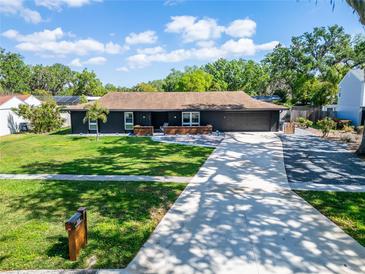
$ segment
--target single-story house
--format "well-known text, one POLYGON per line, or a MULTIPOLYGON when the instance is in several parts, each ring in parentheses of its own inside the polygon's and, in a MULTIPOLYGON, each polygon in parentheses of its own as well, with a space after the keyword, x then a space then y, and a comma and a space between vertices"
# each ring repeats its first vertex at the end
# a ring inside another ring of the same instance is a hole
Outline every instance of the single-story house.
POLYGON ((254 99, 245 93, 241 92, 116 92, 108 93, 99 100, 100 105, 106 108, 110 111, 106 123, 93 121, 83 122, 86 113, 85 104, 70 106, 68 109, 71 115, 71 123, 72 133, 76 134, 87 133, 94 133, 97 125, 101 133, 122 133, 132 131, 135 125, 146 126, 152 126, 157 129, 164 125, 175 126, 199 126, 212 125, 214 131, 278 131, 279 127, 279 112, 287 108, 282 106, 257 100, 254 99))
POLYGON ((357 126, 364 125, 365 119, 365 70, 361 69, 353 69, 347 73, 339 84, 338 103, 336 107, 336 114, 337 118, 342 119, 351 120, 353 125, 357 126))
POLYGON ((11 134, 19 131, 19 127, 21 123, 25 123, 26 122, 23 118, 18 116, 17 114, 13 112, 12 108, 18 108, 20 105, 25 104, 37 106, 42 102, 35 97, 31 95, 4 95, 0 97, 0 136, 11 134))

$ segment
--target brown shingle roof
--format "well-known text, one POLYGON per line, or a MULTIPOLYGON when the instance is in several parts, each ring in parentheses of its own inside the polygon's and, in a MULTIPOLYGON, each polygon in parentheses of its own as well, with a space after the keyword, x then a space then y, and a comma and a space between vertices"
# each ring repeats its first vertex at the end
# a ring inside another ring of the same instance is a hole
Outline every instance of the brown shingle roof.
POLYGON ((32 95, 26 94, 16 94, 14 95, 23 101, 30 97, 32 95))
MULTIPOLYGON (((110 110, 129 110, 134 111, 139 110, 143 111, 174 110, 276 110, 285 109, 285 107, 261 101, 254 99, 245 93, 240 91, 238 92, 230 92, 225 92, 115 92, 109 93, 102 97, 99 101, 102 106, 110 110)), ((74 110, 83 110, 86 104, 82 104, 80 105, 71 106, 67 109, 74 110)))

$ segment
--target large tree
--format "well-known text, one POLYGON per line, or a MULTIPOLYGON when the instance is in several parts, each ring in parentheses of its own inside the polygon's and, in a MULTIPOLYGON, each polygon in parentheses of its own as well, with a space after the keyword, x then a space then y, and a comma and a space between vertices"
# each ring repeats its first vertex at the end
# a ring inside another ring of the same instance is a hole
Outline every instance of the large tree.
POLYGON ((59 95, 64 93, 65 89, 69 89, 71 86, 74 73, 70 68, 61 64, 55 64, 50 66, 36 65, 32 67, 31 72, 31 76, 29 81, 29 85, 32 90, 44 90, 48 91, 52 95, 59 95))
POLYGON ((286 94, 293 104, 301 103, 306 104, 310 103, 316 105, 331 103, 335 100, 337 92, 337 85, 350 68, 354 66, 354 49, 350 35, 346 34, 342 27, 336 25, 325 28, 325 27, 316 28, 311 32, 307 32, 302 35, 292 38, 292 42, 289 47, 277 46, 272 53, 268 54, 263 62, 269 67, 270 75, 270 88, 286 94), (322 82, 319 85, 318 81, 322 82))
POLYGON ((97 77, 95 73, 95 72, 85 69, 81 72, 77 72, 74 76, 72 82, 72 94, 75 95, 100 96, 103 96, 106 92, 101 82, 97 77))
POLYGON ((242 90, 251 95, 261 95, 266 94, 266 89, 269 77, 267 68, 251 60, 247 61, 242 59, 234 60, 227 60, 222 58, 212 63, 209 63, 202 67, 204 70, 213 76, 212 85, 210 90, 222 90, 235 91, 242 90))
POLYGON ((192 91, 201 92, 209 90, 210 85, 211 86, 213 76, 201 69, 193 68, 188 68, 183 74, 181 78, 179 79, 178 86, 179 91, 192 91))
POLYGON ((29 92, 29 86, 30 70, 29 66, 25 64, 22 57, 18 54, 7 52, 4 49, 0 48, 0 84, 3 93, 20 93, 29 92))

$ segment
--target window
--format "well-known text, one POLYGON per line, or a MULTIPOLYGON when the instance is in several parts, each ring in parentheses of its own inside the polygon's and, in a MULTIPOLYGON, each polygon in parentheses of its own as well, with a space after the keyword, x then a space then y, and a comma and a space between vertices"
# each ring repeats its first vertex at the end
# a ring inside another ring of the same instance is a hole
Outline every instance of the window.
POLYGON ((198 112, 183 112, 182 115, 182 125, 185 126, 199 126, 200 124, 200 113, 198 112))
POLYGON ((97 129, 97 121, 95 120, 89 120, 89 130, 94 131, 98 130, 97 129))
POLYGON ((133 130, 134 122, 133 112, 125 112, 124 114, 125 130, 133 130))

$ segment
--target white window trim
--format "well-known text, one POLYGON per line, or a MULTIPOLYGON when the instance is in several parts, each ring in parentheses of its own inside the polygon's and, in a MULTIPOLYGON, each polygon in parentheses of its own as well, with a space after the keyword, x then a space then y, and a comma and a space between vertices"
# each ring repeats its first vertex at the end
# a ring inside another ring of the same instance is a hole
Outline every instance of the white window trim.
POLYGON ((97 125, 97 120, 90 120, 89 118, 88 122, 88 126, 89 130, 97 130, 98 124, 97 125), (95 126, 95 128, 91 128, 94 126, 95 126))
POLYGON ((200 124, 200 112, 182 112, 182 126, 199 126, 200 124), (192 115, 194 114, 198 114, 198 121, 197 123, 193 123, 192 120, 192 115), (184 122, 184 114, 189 114, 189 122, 184 122))
POLYGON ((124 112, 124 126, 125 130, 133 130, 134 122, 134 113, 132 112, 124 112), (126 122, 127 116, 127 114, 132 114, 132 123, 128 123, 126 122), (128 126, 132 126, 131 128, 128 126))

